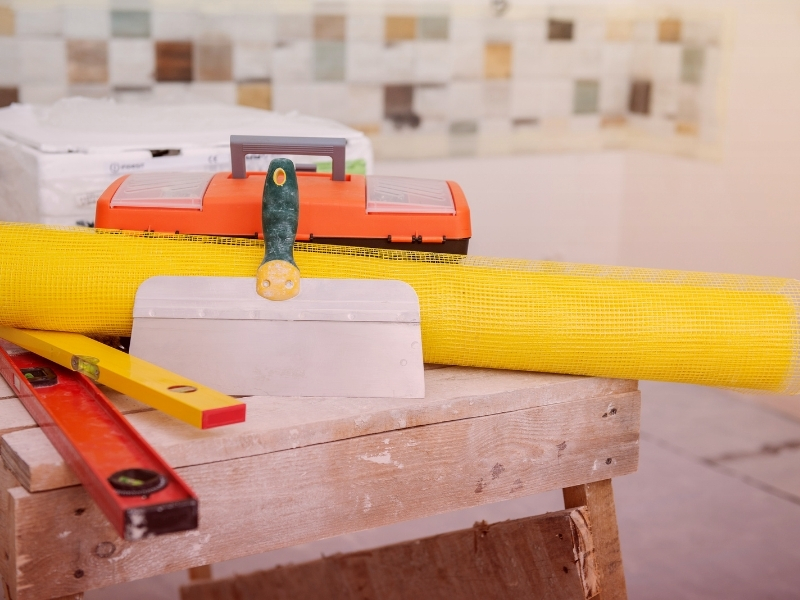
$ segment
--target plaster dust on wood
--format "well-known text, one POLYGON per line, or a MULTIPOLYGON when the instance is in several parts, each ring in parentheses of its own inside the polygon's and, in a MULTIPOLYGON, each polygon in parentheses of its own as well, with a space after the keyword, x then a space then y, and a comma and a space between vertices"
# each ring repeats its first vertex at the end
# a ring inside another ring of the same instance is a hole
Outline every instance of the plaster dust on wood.
MULTIPOLYGON (((373 398, 314 398, 254 397, 241 399, 247 404, 247 420, 243 423, 207 430, 199 430, 157 411, 148 411, 128 415, 129 421, 172 467, 179 467, 256 455, 376 433, 459 419, 475 417, 580 399, 606 396, 635 390, 638 384, 633 381, 453 367, 425 371, 427 397, 423 399, 373 398)), ((55 450, 45 452, 40 446, 50 444, 42 435, 13 433, 4 436, 3 446, 11 464, 27 465, 27 473, 20 472, 19 476, 29 489, 39 491, 78 483, 62 460, 58 468, 55 450)))
POLYGON ((201 509, 200 526, 196 531, 151 538, 134 543, 121 541, 80 485, 32 494, 21 487, 11 489, 14 537, 18 554, 28 558, 16 571, 17 600, 48 598, 289 546, 346 533, 631 473, 637 469, 640 404, 639 391, 534 407, 349 438, 241 458, 178 468, 178 472, 199 496, 201 509), (90 550, 109 542, 117 549, 110 557, 100 559, 90 550), (375 456, 389 450, 392 465, 363 460, 361 456, 375 456), (618 409, 613 418, 602 417, 610 401, 618 409), (57 535, 67 529, 74 533, 62 539, 57 535), (85 575, 78 580, 73 575, 78 569, 85 575), (613 457, 611 465, 599 459, 613 457), (594 470, 596 460, 603 466, 594 470))
POLYGON ((427 600, 444 600, 468 598, 512 598, 516 600, 585 600, 596 595, 597 589, 593 561, 577 561, 576 555, 593 556, 593 547, 588 513, 584 507, 487 525, 484 521, 476 524, 471 528, 369 550, 331 556, 299 565, 288 565, 226 579, 193 583, 181 588, 181 600, 216 600, 222 598, 269 598, 273 600, 358 600, 364 599, 397 600, 420 598, 427 600))

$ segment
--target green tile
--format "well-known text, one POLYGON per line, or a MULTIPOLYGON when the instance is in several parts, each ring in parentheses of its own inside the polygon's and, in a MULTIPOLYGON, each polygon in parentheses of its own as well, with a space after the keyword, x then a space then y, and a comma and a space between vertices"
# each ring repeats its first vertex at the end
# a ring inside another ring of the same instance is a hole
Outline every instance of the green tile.
POLYGON ((595 114, 598 112, 599 92, 599 83, 595 80, 579 80, 575 82, 574 95, 574 114, 595 114))
POLYGON ((681 80, 686 83, 700 84, 702 80, 705 57, 705 53, 704 48, 688 46, 683 48, 681 68, 681 80))
POLYGON ((315 41, 315 56, 314 65, 315 80, 320 81, 344 81, 345 77, 345 43, 340 41, 315 41))
POLYGON ((111 25, 113 37, 142 37, 146 38, 150 36, 150 13, 147 11, 125 10, 111 10, 111 25))
POLYGON ((417 23, 417 34, 420 39, 441 40, 446 40, 449 36, 449 20, 447 16, 419 16, 417 23))

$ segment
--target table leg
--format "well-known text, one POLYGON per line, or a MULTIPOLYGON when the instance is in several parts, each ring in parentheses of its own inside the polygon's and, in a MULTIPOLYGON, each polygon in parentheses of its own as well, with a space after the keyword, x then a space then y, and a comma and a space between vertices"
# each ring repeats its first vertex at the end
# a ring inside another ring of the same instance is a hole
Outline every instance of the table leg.
POLYGON ((210 580, 212 579, 212 574, 211 565, 204 565, 199 567, 189 568, 189 578, 191 581, 210 580))
POLYGON ((595 551, 595 558, 598 569, 600 594, 596 600, 627 600, 627 593, 620 547, 614 499, 611 479, 575 486, 563 489, 565 508, 588 506, 595 551))

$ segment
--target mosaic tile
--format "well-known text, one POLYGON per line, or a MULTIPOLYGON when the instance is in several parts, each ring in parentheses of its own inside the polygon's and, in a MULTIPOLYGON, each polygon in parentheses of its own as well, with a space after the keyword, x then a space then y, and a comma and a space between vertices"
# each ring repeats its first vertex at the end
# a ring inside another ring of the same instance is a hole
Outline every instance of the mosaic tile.
POLYGON ((534 19, 527 19, 515 20, 512 24, 512 40, 515 46, 522 44, 543 44, 547 39, 547 20, 536 18, 534 19))
POLYGON ((478 125, 477 121, 455 121, 450 124, 449 129, 449 151, 452 156, 472 156, 477 153, 478 143, 478 125))
POLYGON ((274 33, 276 42, 278 46, 302 40, 309 40, 313 38, 313 21, 311 15, 305 14, 277 14, 274 20, 274 33))
POLYGON ((597 114, 599 107, 599 83, 595 80, 575 80, 573 107, 574 114, 578 115, 597 114))
POLYGON ((688 83, 697 84, 702 83, 705 54, 703 47, 686 46, 682 49, 681 64, 681 81, 688 83))
MULTIPOLYGON (((237 99, 237 86, 233 81, 221 82, 196 81, 187 85, 189 99, 192 101, 207 101, 224 104, 235 104, 237 99)), ((170 84, 161 84, 165 86, 170 84)))
POLYGON ((346 62, 346 70, 347 80, 356 83, 383 83, 385 78, 383 67, 383 58, 384 46, 382 41, 351 41, 347 43, 346 62))
POLYGON ((395 42, 386 46, 383 50, 382 54, 383 58, 383 79, 388 83, 401 83, 413 81, 414 69, 414 62, 416 45, 415 42, 403 41, 401 42, 395 42))
POLYGON ((632 36, 632 41, 644 44, 649 44, 657 42, 658 38, 658 23, 652 20, 638 20, 634 22, 632 36))
POLYGON ((314 101, 314 108, 307 112, 316 116, 341 122, 345 122, 349 120, 351 116, 349 108, 349 92, 348 85, 343 82, 315 82, 313 86, 312 100, 314 101))
POLYGON ((350 43, 355 42, 378 42, 383 43, 385 40, 385 34, 384 29, 385 23, 385 19, 382 15, 372 14, 363 14, 356 13, 349 14, 346 20, 346 38, 350 43))
POLYGON ((511 97, 511 85, 509 81, 497 80, 490 80, 483 83, 483 118, 505 118, 509 117, 511 97))
POLYGON ((548 22, 548 40, 553 41, 568 41, 573 39, 573 33, 574 25, 573 21, 550 19, 548 22))
POLYGON ((153 93, 152 86, 123 86, 114 86, 112 89, 112 94, 115 99, 120 102, 143 102, 151 100, 153 93))
POLYGON ((193 77, 193 43, 181 41, 157 41, 155 47, 156 74, 155 79, 159 82, 191 82, 193 77))
POLYGON ((609 41, 626 42, 631 40, 633 32, 633 23, 629 20, 610 20, 606 26, 606 40, 609 41))
POLYGON ((318 81, 344 81, 345 77, 345 44, 341 41, 335 41, 319 40, 314 42, 314 79, 318 81))
POLYGON ((63 35, 68 38, 83 39, 97 39, 106 40, 110 35, 111 28, 109 11, 105 9, 66 6, 62 8, 63 16, 63 35))
POLYGON ((630 75, 636 79, 652 79, 655 73, 656 59, 656 54, 657 46, 654 44, 636 44, 631 58, 630 71, 630 75))
POLYGON ((593 18, 585 18, 581 19, 577 19, 574 23, 573 40, 578 43, 594 44, 598 45, 602 43, 606 36, 606 24, 604 20, 593 18))
POLYGON ((547 73, 546 55, 546 44, 538 42, 529 42, 517 41, 514 45, 512 55, 512 71, 514 80, 531 80, 542 76, 547 73))
POLYGON ((428 40, 447 40, 449 33, 449 18, 446 16, 419 16, 417 23, 417 31, 419 39, 428 40))
POLYGON ((15 26, 14 12, 12 8, 7 6, 0 6, 0 36, 13 36, 15 32, 15 26))
POLYGON ((478 19, 460 16, 452 16, 449 20, 449 40, 456 42, 473 42, 482 43, 484 41, 484 29, 482 21, 478 19))
POLYGON ((156 9, 151 11, 151 18, 150 22, 151 30, 151 37, 157 40, 180 40, 185 41, 192 40, 198 33, 200 21, 200 16, 196 11, 188 9, 183 11, 175 10, 164 10, 156 9))
POLYGON ((720 28, 719 23, 713 22, 691 20, 682 22, 681 40, 684 44, 702 46, 709 46, 718 45, 720 41, 720 28))
POLYGON ((235 44, 267 44, 272 46, 275 40, 275 34, 276 20, 274 15, 270 13, 260 13, 247 11, 221 15, 215 14, 208 14, 203 16, 203 23, 201 27, 204 32, 225 35, 235 44))
POLYGON ((108 83, 108 43, 104 40, 67 40, 68 79, 71 84, 94 83, 108 83))
POLYGON ((510 91, 510 95, 509 116, 515 120, 519 120, 521 125, 524 125, 526 121, 537 121, 541 111, 541 103, 542 87, 540 81, 515 81, 511 82, 510 91))
POLYGON ((605 77, 600 81, 599 110, 603 115, 623 115, 628 111, 628 107, 630 91, 630 85, 627 79, 621 80, 616 77, 605 77))
POLYGON ((420 118, 413 112, 414 100, 414 88, 410 85, 389 85, 384 87, 384 117, 389 120, 398 128, 406 126, 415 127, 419 126, 420 118))
POLYGON ((453 61, 450 44, 445 41, 435 40, 419 40, 415 45, 414 69, 413 80, 420 83, 447 83, 452 77, 453 61))
POLYGON ((636 80, 631 83, 628 107, 631 113, 642 115, 650 115, 650 109, 652 82, 647 80, 636 80))
POLYGON ((114 37, 122 37, 145 38, 150 37, 150 12, 138 10, 111 10, 111 35, 114 37))
POLYGON ((15 87, 0 87, 0 107, 4 107, 8 106, 13 103, 19 102, 19 89, 15 87))
POLYGON ((379 124, 383 118, 384 102, 384 94, 382 86, 365 84, 363 85, 348 85, 348 110, 349 114, 347 122, 357 124, 359 128, 363 130, 369 127, 380 128, 379 124))
POLYGON ((676 117, 678 123, 692 123, 696 124, 699 122, 701 113, 698 95, 696 90, 691 86, 682 86, 679 91, 679 95, 677 103, 677 112, 676 117))
POLYGON ((116 86, 149 86, 153 83, 155 67, 155 47, 150 39, 127 39, 123 38, 115 39, 109 40, 109 81, 116 86))
POLYGON ((385 42, 390 43, 416 39, 417 18, 413 16, 386 16, 384 29, 385 31, 385 42))
POLYGON ((632 48, 630 44, 614 43, 608 43, 603 46, 602 53, 602 74, 623 77, 628 75, 631 68, 632 48))
POLYGON ((271 77, 272 45, 265 42, 237 41, 233 46, 232 59, 232 73, 234 80, 239 81, 265 79, 271 77))
POLYGON ((25 7, 24 5, 18 4, 14 15, 15 35, 22 37, 45 36, 61 36, 63 32, 62 12, 58 10, 25 7))
POLYGON ((423 120, 432 119, 447 119, 448 115, 449 95, 449 88, 445 85, 421 85, 415 87, 413 99, 413 112, 419 115, 423 120))
POLYGON ((482 78, 484 73, 484 44, 479 40, 466 40, 464 41, 450 42, 452 64, 451 62, 452 76, 454 80, 469 80, 482 78))
POLYGON ((507 79, 511 77, 512 71, 512 46, 510 43, 494 42, 487 42, 484 51, 484 74, 487 79, 507 79))
POLYGON ((678 113, 678 85, 676 81, 662 80, 658 80, 653 83, 651 94, 651 105, 650 114, 656 117, 671 120, 675 120, 678 113))
POLYGON ((660 44, 653 49, 653 79, 661 81, 678 81, 681 70, 681 46, 677 44, 660 44))
POLYGON ((288 112, 295 110, 307 114, 312 114, 316 107, 315 92, 315 85, 309 82, 296 82, 276 84, 273 80, 272 87, 272 110, 279 112, 288 112))
POLYGON ((309 40, 298 40, 292 43, 277 44, 273 49, 271 70, 273 83, 280 83, 285 82, 298 83, 311 82, 313 73, 313 42, 309 40))
MULTIPOLYGON (((41 89, 42 95, 48 95, 52 89, 58 88, 66 83, 67 68, 66 63, 66 49, 64 40, 59 38, 19 38, 18 45, 20 64, 20 82, 26 84, 39 84, 50 87, 41 89)), ((38 93, 31 88, 31 93, 38 93)))
POLYGON ((0 37, 0 86, 5 87, 16 87, 20 82, 20 72, 19 43, 17 39, 12 37, 0 37))
POLYGON ((221 37, 200 39, 194 43, 194 53, 195 81, 232 81, 232 47, 229 39, 221 37))
POLYGON ((449 118, 454 121, 465 121, 477 119, 481 117, 483 113, 483 81, 454 81, 448 87, 449 94, 448 113, 449 118))
POLYGON ((551 120, 555 118, 565 118, 570 116, 573 111, 574 93, 574 84, 571 79, 563 78, 551 78, 542 81, 542 95, 541 116, 546 120, 551 120))
POLYGON ((603 63, 603 50, 601 44, 587 43, 574 43, 574 49, 572 74, 577 77, 586 79, 599 77, 602 71, 603 63))
POLYGON ((502 18, 490 18, 483 21, 484 33, 484 38, 487 42, 494 43, 502 43, 511 44, 514 38, 514 25, 512 21, 502 18))
POLYGON ((237 87, 237 104, 250 107, 268 110, 272 109, 272 91, 271 84, 266 81, 261 82, 253 82, 239 83, 237 87))
POLYGON ((572 76, 575 70, 576 56, 576 46, 571 43, 546 43, 544 46, 544 74, 551 77, 557 77, 572 76))
POLYGON ((681 41, 681 21, 678 19, 664 19, 658 22, 658 41, 664 43, 676 43, 681 41))
POLYGON ((345 41, 346 25, 346 17, 343 15, 315 15, 313 23, 314 31, 314 39, 318 40, 341 41, 345 41))

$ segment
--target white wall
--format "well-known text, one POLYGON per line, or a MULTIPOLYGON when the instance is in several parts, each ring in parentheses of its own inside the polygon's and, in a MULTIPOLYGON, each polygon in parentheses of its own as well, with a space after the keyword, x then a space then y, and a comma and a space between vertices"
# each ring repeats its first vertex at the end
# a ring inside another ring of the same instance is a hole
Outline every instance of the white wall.
POLYGON ((383 162, 376 165, 375 174, 412 176, 455 180, 463 188, 471 209, 473 234, 469 254, 520 258, 615 264, 618 259, 619 233, 623 187, 624 155, 620 152, 599 153, 567 154, 383 162))

